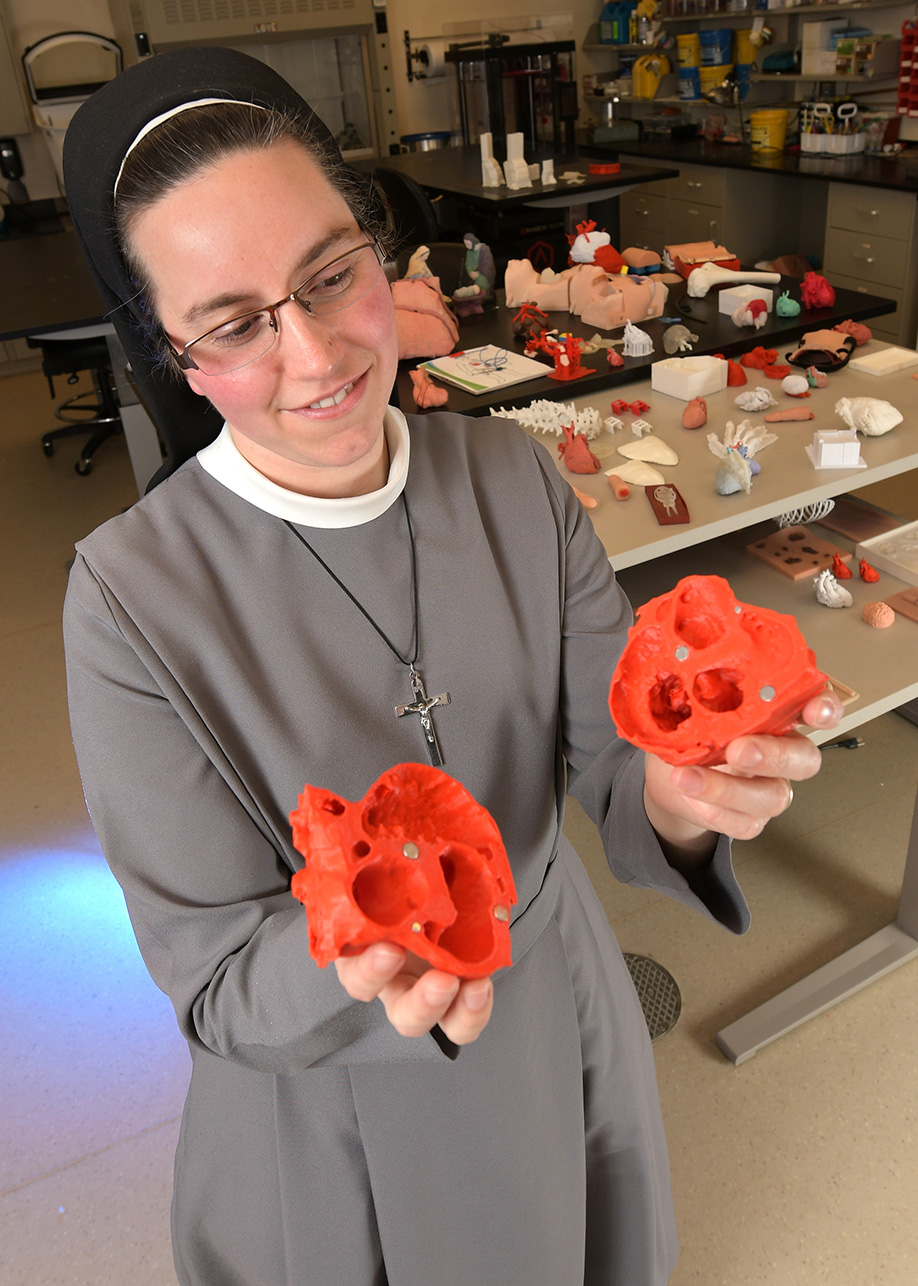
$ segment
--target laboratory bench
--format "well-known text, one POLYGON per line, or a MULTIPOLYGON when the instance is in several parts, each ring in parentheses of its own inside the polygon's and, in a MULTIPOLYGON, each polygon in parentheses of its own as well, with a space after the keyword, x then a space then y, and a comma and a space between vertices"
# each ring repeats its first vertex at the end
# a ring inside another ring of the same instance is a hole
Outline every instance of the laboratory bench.
MULTIPOLYGON (((777 349, 779 362, 804 332, 830 327, 847 319, 874 324, 897 306, 893 300, 859 291, 839 288, 832 308, 801 311, 797 317, 783 318, 771 311, 763 328, 737 327, 729 315, 718 311, 719 287, 713 287, 704 298, 689 298, 685 283, 671 284, 663 318, 637 320, 635 324, 651 338, 655 351, 643 357, 625 357, 622 368, 610 369, 604 349, 582 357, 582 366, 591 373, 571 382, 552 379, 552 362, 542 354, 546 376, 477 396, 450 385, 448 409, 467 415, 488 415, 490 408, 523 406, 536 398, 566 401, 581 394, 601 397, 604 405, 619 396, 634 400, 633 382, 649 378, 651 364, 666 356, 662 336, 675 320, 699 337, 692 347, 693 355, 720 354, 737 357, 755 346, 777 349)), ((461 320, 458 345, 464 350, 490 345, 521 354, 524 343, 513 335, 512 320, 518 309, 505 306, 503 290, 497 292, 497 306, 461 320)), ((421 359, 400 362, 396 388, 399 404, 405 412, 415 410, 410 372, 421 359)), ((582 324, 581 319, 564 312, 550 312, 547 325, 588 340, 597 330, 582 324)), ((776 299, 785 289, 798 298, 800 282, 784 277, 779 284, 768 287, 776 299)), ((621 339, 622 329, 604 332, 604 337, 621 339)))
MULTIPOLYGON (((681 494, 689 511, 689 523, 660 526, 641 486, 633 486, 628 500, 615 500, 604 473, 615 466, 618 445, 635 440, 629 427, 633 417, 625 412, 623 428, 612 434, 604 431, 590 443, 602 466, 597 475, 570 475, 558 457, 555 437, 530 430, 531 435, 549 448, 560 472, 599 503, 588 515, 633 605, 671 590, 682 577, 697 573, 725 576, 739 600, 794 616, 822 671, 851 692, 838 728, 811 734, 816 743, 847 735, 866 722, 918 698, 918 623, 898 613, 891 628, 873 629, 860 618, 863 605, 912 588, 883 569, 876 584, 861 582, 853 559, 853 579, 844 582, 854 597, 854 607, 835 611, 817 604, 811 574, 795 581, 749 554, 746 546, 776 531, 778 516, 918 468, 918 417, 912 368, 881 379, 848 367, 829 375, 827 388, 814 390, 804 404, 815 413, 814 421, 771 424, 778 439, 758 454, 761 470, 748 493, 720 496, 713 485, 718 462, 706 443, 709 431, 721 437, 727 420, 761 423, 761 414, 745 414, 735 406, 736 387, 707 396, 708 424, 695 432, 681 427, 684 401, 653 391, 649 381, 631 384, 627 393, 650 404, 643 416, 680 457, 677 466, 656 466, 681 494), (805 451, 816 430, 845 428, 833 407, 841 397, 880 396, 902 410, 905 420, 881 437, 860 437, 864 468, 816 470, 805 451)), ((725 1055, 739 1064, 767 1044, 918 954, 918 809, 916 805, 897 920, 713 1036, 725 1055)), ((810 521, 807 528, 844 551, 854 551, 855 541, 810 521)), ((595 397, 579 394, 572 399, 576 410, 601 405, 595 397)), ((780 385, 749 372, 751 388, 757 383, 780 389, 780 385)), ((886 347, 873 340, 866 352, 886 347)), ((775 960, 775 974, 783 972, 782 962, 775 960)))

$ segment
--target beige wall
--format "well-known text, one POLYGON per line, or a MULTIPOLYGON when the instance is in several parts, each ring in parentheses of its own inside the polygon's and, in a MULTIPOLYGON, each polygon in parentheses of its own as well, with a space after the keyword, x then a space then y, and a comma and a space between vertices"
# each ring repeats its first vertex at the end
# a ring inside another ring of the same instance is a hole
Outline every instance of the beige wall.
POLYGON ((61 31, 87 31, 109 36, 113 34, 108 8, 106 0, 4 0, 14 45, 18 53, 38 40, 61 31))
MULTIPOLYGON (((502 0, 496 5, 485 0, 465 0, 461 5, 448 3, 444 0, 388 0, 387 10, 396 78, 396 99, 401 134, 455 128, 458 124, 458 111, 453 88, 449 77, 430 82, 407 82, 402 35, 407 28, 415 45, 426 39, 442 37, 444 24, 459 22, 467 23, 481 19, 547 17, 551 15, 569 15, 573 22, 573 37, 579 49, 591 24, 597 21, 603 0, 562 0, 557 5, 544 0, 502 0)), ((589 55, 577 54, 576 73, 579 79, 585 73, 600 69, 602 64, 595 67, 589 55)))

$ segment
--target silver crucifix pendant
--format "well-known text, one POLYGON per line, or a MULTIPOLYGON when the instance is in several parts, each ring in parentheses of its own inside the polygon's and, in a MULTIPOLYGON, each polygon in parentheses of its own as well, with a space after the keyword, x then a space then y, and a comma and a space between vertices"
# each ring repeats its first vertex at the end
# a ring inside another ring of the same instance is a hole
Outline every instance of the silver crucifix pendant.
POLYGON ((450 703, 450 693, 444 693, 427 698, 422 677, 417 670, 411 667, 409 677, 416 698, 414 702, 395 706, 395 712, 398 717, 408 714, 419 714, 431 764, 437 768, 444 763, 430 712, 434 707, 450 703))

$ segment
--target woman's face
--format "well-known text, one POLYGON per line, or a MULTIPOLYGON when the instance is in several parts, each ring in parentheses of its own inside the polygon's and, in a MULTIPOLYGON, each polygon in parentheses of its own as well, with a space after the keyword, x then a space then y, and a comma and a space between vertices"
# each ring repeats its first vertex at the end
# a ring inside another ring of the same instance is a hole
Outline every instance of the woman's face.
MULTIPOLYGON (((258 309, 283 298, 335 257, 367 240, 346 204, 303 148, 289 141, 264 150, 235 153, 174 189, 135 220, 131 232, 133 247, 153 281, 155 310, 170 341, 178 351, 203 333, 250 309, 258 309)), ((273 347, 253 363, 231 373, 209 377, 193 369, 185 373, 192 390, 210 400, 227 421, 238 449, 254 467, 279 485, 314 496, 360 495, 385 484, 387 457, 382 425, 397 366, 397 339, 390 291, 380 268, 378 282, 366 297, 338 312, 314 319, 291 301, 278 311, 279 332, 273 347)))

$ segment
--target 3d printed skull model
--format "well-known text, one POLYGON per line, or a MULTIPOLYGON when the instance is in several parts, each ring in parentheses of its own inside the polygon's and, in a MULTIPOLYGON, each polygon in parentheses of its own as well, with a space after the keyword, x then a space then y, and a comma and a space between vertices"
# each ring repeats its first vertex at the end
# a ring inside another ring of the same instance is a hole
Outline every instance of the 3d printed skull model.
POLYGON ((640 609, 612 679, 609 698, 610 711, 622 738, 674 765, 724 763, 724 746, 738 736, 751 733, 782 735, 793 727, 803 706, 827 684, 793 617, 737 602, 727 581, 717 576, 691 576, 680 581, 670 593, 651 600, 640 609))
POLYGON ((307 862, 293 877, 291 891, 305 906, 311 956, 321 968, 339 956, 354 955, 376 941, 388 940, 416 953, 435 967, 463 978, 482 977, 511 964, 510 909, 517 898, 509 862, 496 823, 459 782, 432 766, 406 763, 384 772, 361 801, 347 801, 330 791, 306 785, 290 818, 295 846, 307 862))

